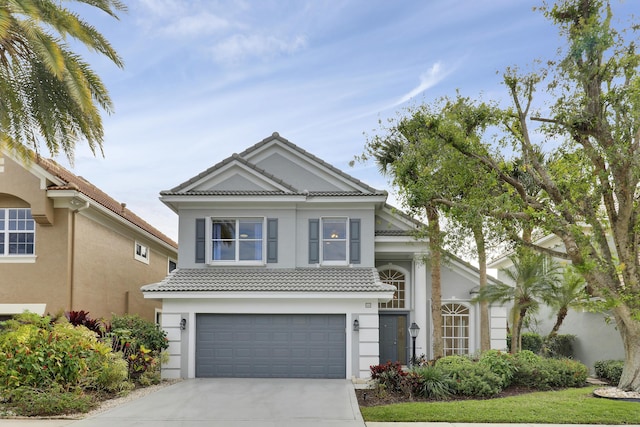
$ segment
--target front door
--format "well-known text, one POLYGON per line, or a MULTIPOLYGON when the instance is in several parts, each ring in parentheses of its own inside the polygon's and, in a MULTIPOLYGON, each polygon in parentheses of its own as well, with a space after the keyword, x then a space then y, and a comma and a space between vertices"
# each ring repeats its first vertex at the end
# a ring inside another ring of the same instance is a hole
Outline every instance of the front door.
POLYGON ((384 364, 388 361, 394 362, 398 361, 403 364, 408 364, 408 343, 407 314, 390 313, 379 315, 379 335, 380 357, 380 364, 384 364))

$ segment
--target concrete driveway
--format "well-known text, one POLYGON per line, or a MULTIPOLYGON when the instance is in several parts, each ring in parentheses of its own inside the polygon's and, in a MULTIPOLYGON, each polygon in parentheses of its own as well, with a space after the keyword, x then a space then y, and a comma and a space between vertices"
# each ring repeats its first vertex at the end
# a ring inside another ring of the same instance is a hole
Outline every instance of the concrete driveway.
POLYGON ((200 427, 207 426, 242 427, 251 426, 306 427, 317 426, 364 427, 352 383, 347 380, 265 379, 224 379, 195 379, 182 381, 93 417, 73 422, 72 427, 96 426, 113 426, 128 427, 163 426, 200 427))

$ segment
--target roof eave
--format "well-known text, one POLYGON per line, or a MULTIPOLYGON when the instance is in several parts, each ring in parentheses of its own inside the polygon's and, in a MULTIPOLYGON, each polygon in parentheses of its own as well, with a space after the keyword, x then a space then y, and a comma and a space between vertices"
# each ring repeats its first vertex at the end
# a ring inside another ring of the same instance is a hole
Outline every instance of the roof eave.
POLYGON ((67 203, 70 209, 76 211, 80 211, 85 209, 92 208, 124 225, 130 229, 134 229, 150 240, 158 244, 172 252, 176 252, 178 248, 172 245, 140 227, 97 202, 79 191, 73 190, 47 190, 47 197, 48 197, 59 203, 67 203))

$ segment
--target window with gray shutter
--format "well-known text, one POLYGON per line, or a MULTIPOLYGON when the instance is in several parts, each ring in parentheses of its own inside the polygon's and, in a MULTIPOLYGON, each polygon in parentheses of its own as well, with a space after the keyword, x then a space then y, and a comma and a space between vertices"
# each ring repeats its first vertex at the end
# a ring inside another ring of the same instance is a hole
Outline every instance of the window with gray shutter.
POLYGON ((319 255, 319 245, 320 241, 319 224, 319 219, 309 219, 309 264, 317 264, 320 262, 319 255))
POLYGON ((350 240, 349 245, 349 251, 350 263, 355 264, 361 264, 361 219, 351 219, 349 227, 350 240))
POLYGON ((278 218, 274 219, 267 219, 267 263, 278 263, 278 218))
POLYGON ((205 218, 196 218, 196 225, 195 229, 196 233, 195 240, 195 263, 205 263, 205 259, 206 231, 205 218))

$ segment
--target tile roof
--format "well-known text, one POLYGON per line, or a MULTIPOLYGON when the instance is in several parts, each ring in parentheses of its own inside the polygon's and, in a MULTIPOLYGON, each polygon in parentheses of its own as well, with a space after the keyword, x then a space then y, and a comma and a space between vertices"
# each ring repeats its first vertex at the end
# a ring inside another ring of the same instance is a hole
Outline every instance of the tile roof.
POLYGON ((375 236, 412 236, 416 233, 412 230, 375 230, 375 236))
MULTIPOLYGON (((169 190, 160 192, 161 195, 177 195, 181 193, 185 193, 196 194, 191 192, 185 192, 184 189, 204 178, 215 171, 232 162, 237 161, 261 174, 271 180, 286 188, 294 194, 299 191, 288 183, 269 173, 245 159, 246 156, 266 145, 272 141, 277 140, 283 145, 301 154, 328 169, 332 172, 346 179, 357 186, 375 195, 387 195, 386 191, 376 189, 370 186, 299 147, 282 137, 275 131, 271 136, 266 138, 250 147, 239 154, 235 153, 231 156, 225 159, 190 179, 169 190)), ((332 192, 329 194, 317 193, 316 196, 335 195, 340 195, 340 192, 332 192)), ((236 195, 231 193, 226 193, 223 195, 236 195)), ((367 196, 372 194, 363 193, 367 196)))
POLYGON ((247 195, 252 196, 281 196, 285 195, 290 196, 330 197, 376 197, 382 195, 381 193, 373 194, 369 193, 355 192, 323 191, 313 192, 315 191, 297 192, 271 191, 265 190, 212 190, 179 192, 169 191, 162 191, 160 194, 164 196, 170 195, 175 196, 230 196, 228 195, 237 196, 247 195))
POLYGON ((64 182, 64 185, 53 185, 48 187, 48 190, 75 190, 85 195, 100 205, 113 212, 128 222, 168 244, 172 247, 177 249, 177 243, 127 208, 125 204, 117 201, 98 188, 85 179, 74 174, 63 167, 51 159, 46 159, 38 156, 35 160, 38 165, 64 182))
POLYGON ((395 291, 395 287, 382 283, 375 268, 316 268, 296 268, 292 269, 272 268, 212 268, 180 269, 175 270, 161 282, 144 286, 140 289, 144 292, 196 292, 200 291, 209 292, 229 292, 233 291, 248 292, 368 292, 395 291))

